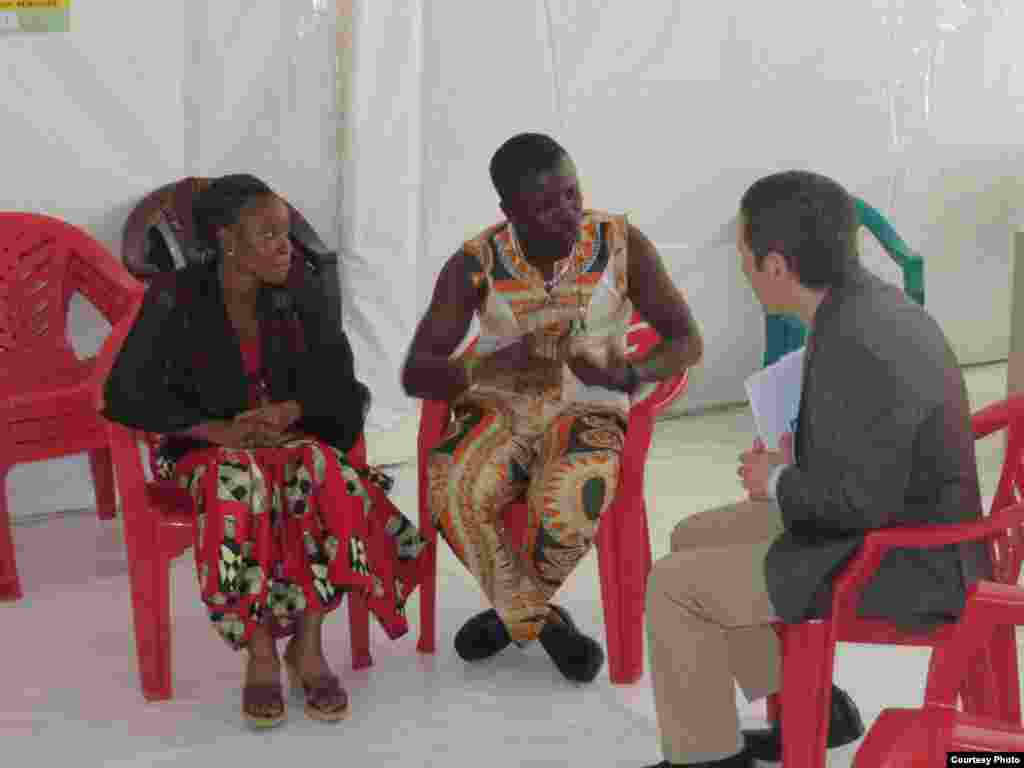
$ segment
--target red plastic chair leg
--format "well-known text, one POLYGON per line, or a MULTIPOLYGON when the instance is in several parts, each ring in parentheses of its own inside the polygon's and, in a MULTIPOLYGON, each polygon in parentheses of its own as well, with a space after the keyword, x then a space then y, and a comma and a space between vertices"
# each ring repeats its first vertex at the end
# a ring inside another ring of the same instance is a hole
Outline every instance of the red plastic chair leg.
POLYGON ((639 678, 639 673, 634 679, 628 679, 636 670, 628 669, 624 657, 626 642, 623 636, 625 627, 623 610, 627 600, 623 593, 623 579, 620 574, 619 549, 616 535, 606 535, 601 537, 598 547, 599 573, 608 661, 609 675, 614 684, 632 683, 639 678))
POLYGON ((90 468, 92 476, 97 507, 97 512, 100 519, 114 519, 116 515, 116 496, 114 472, 111 454, 109 447, 89 451, 90 468))
POLYGON ((961 697, 963 710, 974 715, 983 716, 988 714, 989 699, 996 695, 994 691, 988 690, 984 674, 984 665, 976 658, 969 666, 968 676, 961 689, 961 697))
POLYGON ((420 534, 428 541, 423 554, 420 588, 420 635, 417 648, 421 653, 436 653, 436 603, 437 583, 438 531, 434 524, 430 504, 429 454, 438 444, 444 434, 451 416, 448 404, 437 401, 425 400, 422 405, 417 450, 419 517, 420 534))
POLYGON ((834 651, 834 645, 830 643, 830 623, 823 621, 810 621, 795 625, 787 625, 782 633, 783 665, 781 724, 783 756, 782 764, 788 768, 825 768, 828 714, 830 706, 834 651))
POLYGON ((1022 719, 1021 708, 1020 683, 1015 627, 1003 625, 994 630, 991 646, 991 661, 995 680, 999 685, 999 717, 1009 723, 1020 724, 1022 719))
POLYGON ((22 596, 22 592, 16 566, 16 559, 13 538, 8 510, 6 480, 10 467, 3 465, 0 469, 0 600, 8 601, 19 600, 22 596))
MULTIPOLYGON (((959 691, 963 711, 973 716, 998 719, 1002 717, 1004 706, 1004 694, 1005 686, 1003 681, 997 680, 993 663, 992 643, 978 650, 966 662, 964 679, 960 682, 959 691)), ((938 655, 938 650, 932 654, 932 662, 929 667, 929 683, 939 674, 939 670, 933 668, 938 655)))
POLYGON ((150 701, 168 700, 173 696, 172 677, 169 560, 164 556, 146 558, 131 558, 129 572, 138 662, 144 697, 150 701))
POLYGON ((143 696, 150 702, 172 698, 171 619, 170 610, 170 559, 167 537, 161 536, 159 515, 148 504, 142 465, 134 435, 120 427, 111 426, 107 431, 112 440, 112 451, 122 472, 120 476, 123 504, 124 538, 129 568, 129 582, 132 605, 132 618, 136 642, 137 658, 143 696))
POLYGON ((432 654, 436 652, 436 626, 437 554, 438 539, 436 531, 429 519, 425 525, 421 518, 421 529, 428 543, 422 554, 422 579, 419 587, 420 591, 420 632, 417 648, 419 652, 432 654))
POLYGON ((627 668, 635 668, 635 676, 630 675, 630 682, 634 682, 642 676, 645 650, 644 639, 646 596, 647 585, 652 566, 652 557, 646 505, 643 497, 640 493, 637 497, 635 523, 631 520, 627 521, 627 526, 634 527, 636 539, 624 550, 622 561, 627 571, 627 581, 631 589, 626 615, 623 636, 626 641, 624 656, 627 668), (638 553, 640 557, 630 557, 628 553, 638 553))
POLYGON ((348 608, 350 623, 352 662, 352 669, 359 670, 372 666, 373 662, 370 650, 369 633, 369 610, 365 598, 349 593, 348 598, 348 608))
POLYGON ((613 684, 632 684, 639 680, 643 672, 643 622, 646 582, 649 569, 649 556, 635 555, 650 551, 644 510, 641 504, 627 502, 626 497, 620 496, 622 502, 616 501, 607 512, 602 524, 611 523, 615 526, 599 538, 599 566, 610 679, 613 684), (624 553, 633 553, 635 557, 627 557, 624 553))

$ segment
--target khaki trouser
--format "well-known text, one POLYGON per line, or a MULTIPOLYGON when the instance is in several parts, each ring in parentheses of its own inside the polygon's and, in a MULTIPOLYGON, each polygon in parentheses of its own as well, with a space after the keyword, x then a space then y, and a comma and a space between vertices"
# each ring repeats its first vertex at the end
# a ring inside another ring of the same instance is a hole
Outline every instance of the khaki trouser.
POLYGON ((765 582, 764 563, 768 548, 783 529, 781 514, 775 501, 747 501, 699 513, 680 522, 671 536, 671 553, 655 563, 649 578, 646 610, 652 681, 664 756, 669 762, 682 763, 720 759, 738 752, 743 746, 735 700, 734 678, 750 701, 778 691, 781 669, 778 639, 769 622, 775 618, 765 582))

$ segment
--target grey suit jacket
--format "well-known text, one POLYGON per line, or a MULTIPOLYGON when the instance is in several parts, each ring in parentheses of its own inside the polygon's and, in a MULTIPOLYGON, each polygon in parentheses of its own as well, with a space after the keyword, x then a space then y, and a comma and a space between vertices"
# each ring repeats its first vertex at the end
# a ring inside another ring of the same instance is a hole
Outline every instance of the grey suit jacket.
MULTIPOLYGON (((779 617, 791 623, 828 613, 832 579, 859 547, 866 532, 881 527, 961 522, 979 518, 982 512, 968 402, 962 372, 940 327, 924 309, 858 265, 840 287, 833 288, 816 312, 807 355, 795 447, 797 463, 780 474, 776 493, 786 529, 771 546, 765 564, 769 593, 779 617)), ((858 609, 861 615, 888 619, 909 630, 924 628, 957 616, 963 605, 966 585, 989 572, 984 545, 963 545, 937 549, 891 551, 865 590, 858 609)))

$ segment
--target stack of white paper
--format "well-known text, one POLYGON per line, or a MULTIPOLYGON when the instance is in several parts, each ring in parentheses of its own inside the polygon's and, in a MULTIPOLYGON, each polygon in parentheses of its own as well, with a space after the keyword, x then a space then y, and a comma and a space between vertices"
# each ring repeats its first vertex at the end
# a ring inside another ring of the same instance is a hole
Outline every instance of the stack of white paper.
POLYGON ((802 348, 787 354, 771 365, 755 373, 746 380, 745 385, 758 433, 768 450, 778 450, 780 436, 787 432, 795 432, 801 394, 804 355, 802 348))

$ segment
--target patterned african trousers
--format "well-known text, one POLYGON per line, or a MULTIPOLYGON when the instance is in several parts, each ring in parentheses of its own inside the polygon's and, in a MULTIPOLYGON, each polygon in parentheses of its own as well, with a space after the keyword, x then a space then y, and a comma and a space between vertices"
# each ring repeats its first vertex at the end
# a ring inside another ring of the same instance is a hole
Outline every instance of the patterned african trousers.
POLYGON ((570 406, 545 419, 530 418, 497 398, 464 400, 455 405, 453 419, 440 445, 431 453, 428 466, 432 520, 459 560, 472 573, 518 644, 536 639, 549 615, 549 601, 591 546, 600 518, 612 502, 619 479, 620 457, 624 442, 625 420, 614 410, 570 406), (502 510, 507 504, 526 498, 528 516, 521 544, 515 545, 502 523, 502 510))
POLYGON ((275 636, 291 634, 300 616, 334 610, 346 591, 356 590, 367 596, 369 607, 392 640, 409 631, 403 610, 406 600, 419 581, 418 556, 426 544, 415 527, 396 509, 373 479, 373 469, 353 467, 342 452, 317 440, 301 439, 276 448, 246 450, 212 447, 191 452, 174 464, 173 476, 192 496, 198 516, 194 531, 194 550, 202 598, 218 633, 234 649, 244 648, 257 624, 268 624, 275 636))

